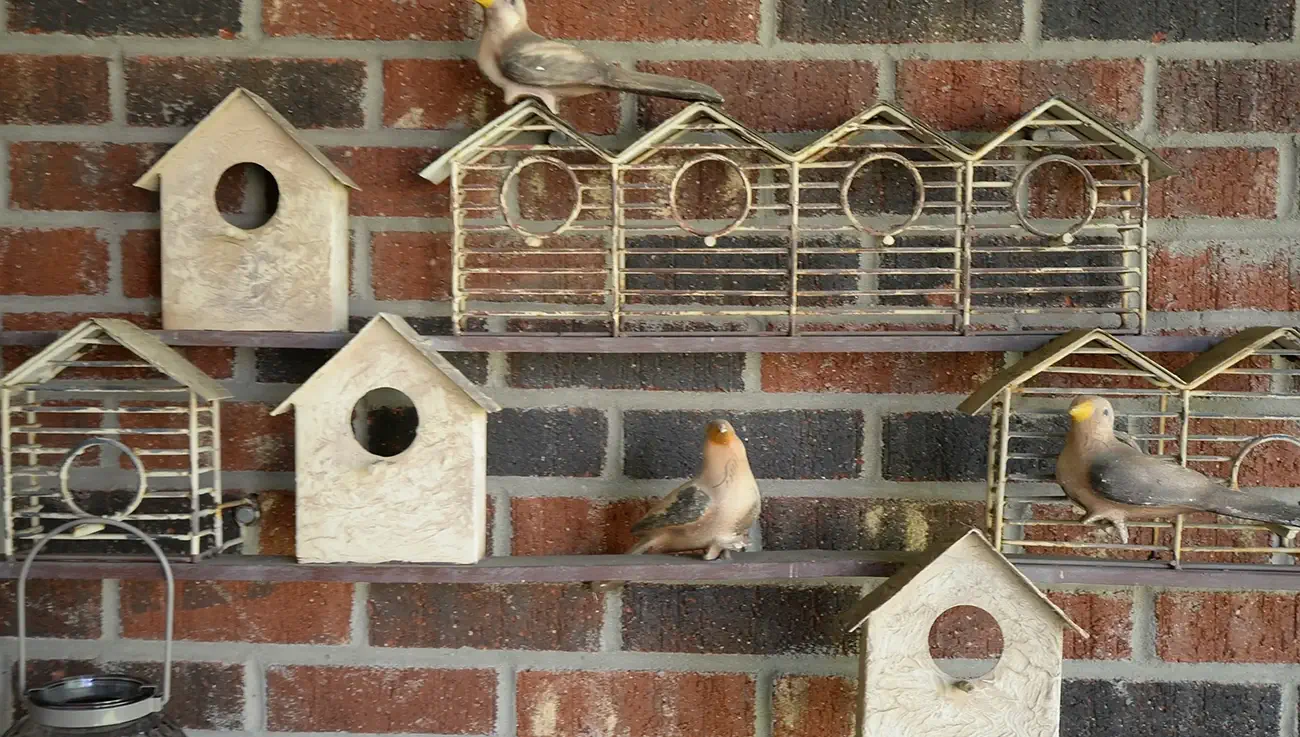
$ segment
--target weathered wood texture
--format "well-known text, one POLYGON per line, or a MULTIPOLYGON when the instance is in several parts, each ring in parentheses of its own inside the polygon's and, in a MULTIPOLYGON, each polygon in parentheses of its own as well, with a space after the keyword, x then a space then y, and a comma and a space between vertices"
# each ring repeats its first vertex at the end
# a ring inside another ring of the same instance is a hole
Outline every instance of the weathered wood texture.
POLYGON ((296 412, 296 553, 299 561, 317 563, 352 562, 360 563, 415 562, 473 563, 484 557, 486 536, 486 409, 444 371, 456 372, 449 364, 441 368, 392 326, 385 315, 376 318, 275 411, 282 412, 292 403, 296 412), (353 432, 353 408, 369 391, 381 388, 395 389, 409 397, 420 419, 413 443, 398 455, 386 458, 371 453, 359 443, 353 432))
POLYGON ((168 330, 335 331, 346 330, 348 306, 348 188, 298 138, 242 89, 226 99, 141 180, 141 186, 155 188, 161 178, 163 325, 168 330), (279 188, 278 208, 269 222, 248 231, 226 221, 218 210, 216 195, 218 181, 227 169, 242 163, 256 163, 271 173, 279 188))
POLYGON ((863 602, 871 605, 862 634, 859 698, 860 702, 859 737, 969 737, 973 735, 1002 735, 1008 737, 1056 737, 1059 732, 1063 628, 1075 626, 980 536, 972 531, 916 573, 902 572, 863 602), (978 679, 960 680, 942 671, 930 656, 929 641, 930 628, 939 616, 956 606, 975 606, 991 615, 1000 627, 1005 650, 993 669, 978 679))

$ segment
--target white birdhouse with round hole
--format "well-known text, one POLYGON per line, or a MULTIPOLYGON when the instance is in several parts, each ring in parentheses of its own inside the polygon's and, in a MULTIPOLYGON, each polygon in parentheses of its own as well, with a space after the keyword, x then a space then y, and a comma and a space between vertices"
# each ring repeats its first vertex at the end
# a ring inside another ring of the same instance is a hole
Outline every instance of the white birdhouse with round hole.
POLYGON ((1088 634, 1073 622, 976 530, 971 530, 951 545, 928 557, 928 561, 905 567, 866 596, 848 613, 848 625, 860 638, 857 737, 971 737, 975 735, 999 735, 1005 737, 1058 737, 1064 637, 1066 629, 1086 638, 1088 634), (990 669, 985 661, 936 661, 930 646, 932 629, 953 610, 976 613, 993 631, 987 639, 993 641, 1001 634, 1002 655, 990 669))
POLYGON ((295 409, 296 559, 310 563, 475 563, 486 554, 486 415, 501 408, 437 352, 400 317, 381 313, 271 413, 275 415, 295 409))
POLYGON ((358 187, 262 98, 241 88, 235 90, 134 184, 161 193, 163 329, 172 330, 279 331, 346 331, 348 314, 348 191, 358 187))

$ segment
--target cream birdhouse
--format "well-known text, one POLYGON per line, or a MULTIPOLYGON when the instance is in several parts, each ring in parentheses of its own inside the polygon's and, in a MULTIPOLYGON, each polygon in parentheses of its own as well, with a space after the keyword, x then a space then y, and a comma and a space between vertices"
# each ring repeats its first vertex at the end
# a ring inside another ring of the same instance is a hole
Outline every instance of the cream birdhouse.
POLYGON ((857 737, 971 737, 975 735, 999 735, 1005 737, 1058 737, 1064 629, 1088 636, 974 529, 922 565, 908 566, 876 588, 849 612, 849 625, 861 637, 857 737), (929 635, 934 622, 948 610, 961 606, 977 607, 993 617, 1002 633, 1004 652, 992 670, 979 678, 958 678, 942 670, 930 656, 929 635))
POLYGON ((163 328, 170 330, 285 331, 344 331, 348 316, 348 190, 358 187, 263 99, 241 88, 234 91, 134 184, 139 187, 161 192, 163 328), (224 215, 217 202, 222 177, 251 170, 261 176, 247 177, 245 197, 256 187, 265 195, 265 206, 243 218, 224 215))
POLYGON ((364 563, 407 562, 474 563, 485 555, 486 525, 486 416, 501 408, 423 341, 401 317, 381 313, 271 413, 282 414, 292 405, 296 414, 296 540, 298 561, 312 563, 364 563), (396 422, 373 423, 375 417, 399 418, 396 422))

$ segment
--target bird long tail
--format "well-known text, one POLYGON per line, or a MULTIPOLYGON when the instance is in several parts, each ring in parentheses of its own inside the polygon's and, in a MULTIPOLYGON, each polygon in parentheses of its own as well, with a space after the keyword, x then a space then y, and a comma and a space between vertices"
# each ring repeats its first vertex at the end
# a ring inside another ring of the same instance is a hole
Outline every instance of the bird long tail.
POLYGON ((1262 495, 1225 490, 1214 493, 1209 510, 1221 514, 1263 522, 1269 522, 1292 527, 1300 528, 1300 506, 1279 501, 1262 495))
POLYGON ((663 75, 639 72, 618 67, 612 67, 608 84, 610 88, 622 91, 689 101, 707 102, 721 104, 724 100, 721 94, 708 85, 691 80, 663 75))

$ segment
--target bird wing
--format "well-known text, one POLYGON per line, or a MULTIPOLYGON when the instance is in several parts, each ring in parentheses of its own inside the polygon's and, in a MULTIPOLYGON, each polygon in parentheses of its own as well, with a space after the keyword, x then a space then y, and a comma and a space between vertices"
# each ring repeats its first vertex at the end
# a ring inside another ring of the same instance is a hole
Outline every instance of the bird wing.
POLYGON ((1146 455, 1126 445, 1118 446, 1094 457, 1089 466, 1089 478, 1095 492, 1109 500, 1128 505, 1150 507, 1194 507, 1203 504, 1206 497, 1217 489, 1218 484, 1198 472, 1176 464, 1162 458, 1146 455))
POLYGON ((506 78, 519 85, 544 88, 601 85, 608 81, 607 63, 586 53, 571 45, 546 39, 534 33, 527 32, 519 34, 503 49, 499 67, 506 78))
POLYGON ((642 533, 657 529, 683 525, 698 521, 708 510, 713 500, 706 490, 693 481, 689 481, 671 492, 668 496, 632 527, 632 533, 642 533))

